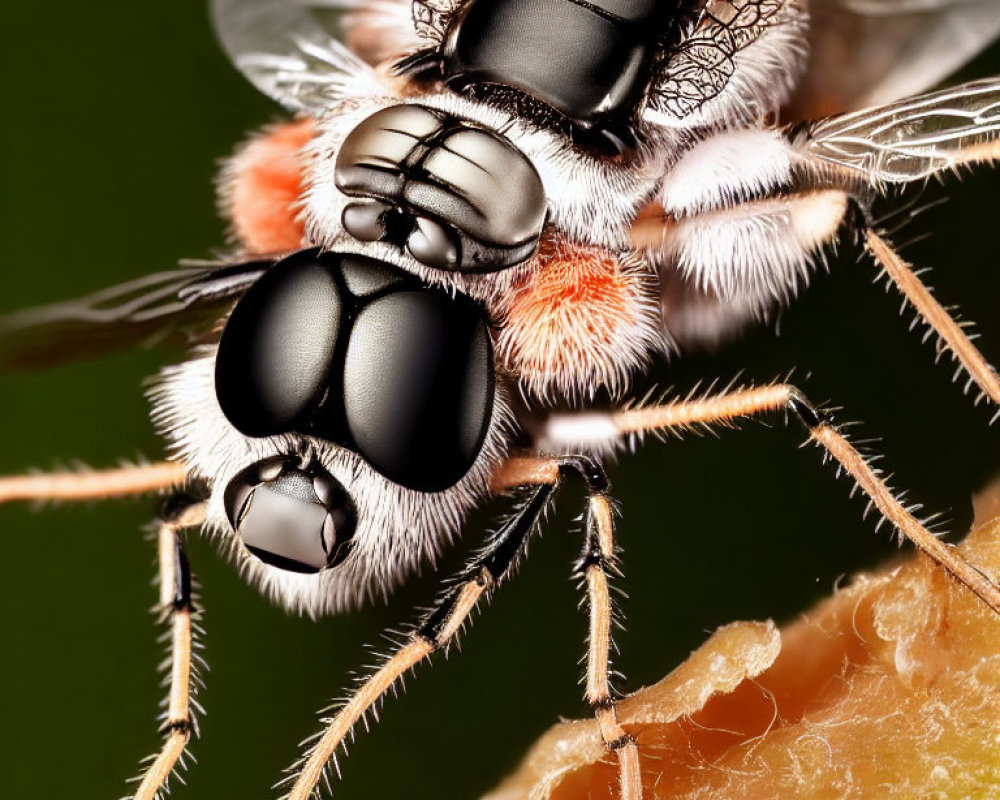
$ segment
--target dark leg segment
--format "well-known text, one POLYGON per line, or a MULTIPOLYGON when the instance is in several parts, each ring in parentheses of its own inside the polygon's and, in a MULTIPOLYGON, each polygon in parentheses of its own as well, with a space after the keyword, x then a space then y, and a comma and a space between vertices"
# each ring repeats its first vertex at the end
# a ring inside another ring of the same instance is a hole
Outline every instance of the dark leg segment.
POLYGON ((160 591, 158 610, 160 623, 168 628, 170 645, 169 690, 164 718, 160 730, 164 740, 161 750, 152 760, 141 777, 141 782, 134 796, 135 800, 155 800, 164 796, 168 788, 169 777, 182 760, 187 745, 195 728, 192 706, 194 649, 195 611, 193 607, 191 574, 184 546, 180 534, 182 530, 199 525, 204 521, 205 503, 179 499, 170 503, 158 530, 158 547, 160 591))
POLYGON ((483 595, 491 593, 510 573, 522 554, 527 540, 539 521, 555 489, 555 484, 539 484, 524 490, 522 505, 498 530, 482 553, 472 560, 434 610, 410 635, 407 642, 372 675, 364 681, 350 699, 333 718, 322 720, 327 727, 307 752, 287 796, 288 800, 308 800, 315 795, 318 786, 336 753, 355 725, 393 686, 403 675, 437 650, 447 646, 457 634, 483 595))

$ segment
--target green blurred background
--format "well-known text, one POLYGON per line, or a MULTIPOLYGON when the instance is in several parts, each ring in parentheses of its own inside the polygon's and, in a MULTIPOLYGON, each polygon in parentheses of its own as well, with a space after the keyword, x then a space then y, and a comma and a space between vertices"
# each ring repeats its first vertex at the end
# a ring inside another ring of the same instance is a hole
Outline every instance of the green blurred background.
MULTIPOLYGON (((248 130, 279 116, 229 65, 213 41, 202 2, 87 4, 57 0, 45 3, 7 3, 4 10, 2 159, 0 312, 62 299, 209 253, 222 242, 212 185, 216 164, 248 130)), ((709 438, 649 446, 612 469, 624 515, 619 532, 625 551, 628 629, 618 637, 629 690, 654 681, 697 646, 716 625, 735 619, 792 618, 845 574, 895 556, 888 534, 860 521, 861 506, 811 449, 797 450, 803 434, 775 423, 709 438)), ((0 509, 0 586, 5 644, 0 669, 0 797, 109 799, 125 794, 124 780, 159 743, 153 721, 161 694, 155 669, 162 652, 151 623, 153 547, 141 532, 157 503, 147 499, 81 507, 0 509)), ((569 530, 578 495, 568 496, 516 581, 503 589, 463 642, 461 655, 422 669, 402 700, 389 702, 381 725, 354 745, 337 797, 476 797, 509 771, 532 739, 559 718, 586 715, 578 684, 585 625, 569 573, 580 539, 569 530)), ((987 427, 990 411, 972 406, 898 315, 898 298, 872 285, 873 269, 849 248, 772 330, 760 331, 717 357, 697 357, 657 371, 654 382, 685 390, 701 379, 736 375, 765 381, 793 369, 812 397, 845 407, 839 418, 866 421, 855 435, 880 437, 886 468, 928 509, 947 513, 950 530, 962 532, 971 519, 969 497, 1000 468, 1000 429, 987 427)), ((190 555, 202 585, 210 674, 202 702, 208 707, 184 798, 262 798, 297 752, 296 742, 316 730, 314 712, 344 687, 384 627, 413 618, 412 608, 433 596, 431 579, 413 580, 388 606, 316 623, 287 617, 242 584, 204 541, 193 540, 190 555)), ((53 467, 81 459, 96 466, 159 452, 140 385, 165 360, 162 353, 138 352, 36 375, 6 376, 0 384, 0 473, 53 467)), ((986 171, 947 184, 950 200, 923 215, 901 238, 934 233, 905 252, 919 265, 932 267, 938 295, 978 322, 985 352, 1000 360, 996 201, 1000 177, 986 171)), ((994 48, 965 72, 969 77, 1000 71, 1000 48, 994 48)), ((475 519, 465 546, 477 542, 486 519, 475 519)))

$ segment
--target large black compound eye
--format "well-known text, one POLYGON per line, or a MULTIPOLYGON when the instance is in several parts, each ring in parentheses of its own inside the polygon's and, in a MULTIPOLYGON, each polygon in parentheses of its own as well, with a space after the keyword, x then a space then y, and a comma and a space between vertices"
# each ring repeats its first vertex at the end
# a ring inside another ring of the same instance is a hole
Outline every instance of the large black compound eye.
POLYGON ((216 360, 216 394, 223 413, 237 429, 248 436, 262 437, 290 431, 326 389, 331 361, 336 348, 343 306, 336 280, 330 269, 319 262, 314 251, 305 251, 276 265, 254 284, 235 308, 223 332, 216 360))
POLYGON ((440 491, 453 485, 467 473, 479 455, 492 417, 494 390, 493 358, 489 334, 480 308, 463 297, 454 298, 438 291, 414 290, 388 294, 367 305, 358 316, 347 351, 344 372, 344 407, 346 424, 359 454, 385 477, 405 487, 426 492, 440 491))
POLYGON ((349 554, 356 523, 355 509, 343 486, 324 470, 314 465, 303 469, 294 458, 277 457, 260 462, 239 473, 226 488, 224 502, 229 521, 250 552, 269 565, 293 572, 310 573, 336 566, 349 554))
MULTIPOLYGON (((287 434, 309 437, 355 453, 388 480, 417 491, 438 492, 451 487, 464 477, 478 460, 492 417, 494 390, 494 362, 484 309, 469 298, 423 285, 388 264, 362 256, 311 251, 296 254, 273 266, 247 293, 235 308, 222 335, 216 358, 216 395, 224 416, 240 432, 254 439, 287 434)), ((240 526, 243 499, 231 499, 230 517, 240 526)), ((248 546, 266 549, 257 539, 261 523, 254 522, 248 546)), ((244 494, 266 480, 244 480, 244 494)), ((448 247, 428 237, 427 246, 448 247)), ((302 563, 318 564, 318 556, 302 563)))

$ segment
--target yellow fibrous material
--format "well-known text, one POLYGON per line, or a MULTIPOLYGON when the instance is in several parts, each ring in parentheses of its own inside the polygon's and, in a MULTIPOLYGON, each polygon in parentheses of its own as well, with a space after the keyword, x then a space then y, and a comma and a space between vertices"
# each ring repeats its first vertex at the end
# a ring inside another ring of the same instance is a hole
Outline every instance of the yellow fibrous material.
MULTIPOLYGON (((783 630, 768 622, 736 622, 721 628, 684 663, 659 682, 621 701, 617 709, 624 728, 638 739, 645 800, 770 800, 791 798, 888 800, 1000 798, 1000 618, 926 559, 915 555, 907 564, 882 573, 861 576, 783 630)), ((618 798, 616 760, 605 751, 594 720, 559 723, 540 738, 519 767, 486 800, 564 800, 618 798)), ((996 582, 1000 577, 1000 502, 984 496, 977 500, 977 524, 961 548, 963 555, 996 582)))

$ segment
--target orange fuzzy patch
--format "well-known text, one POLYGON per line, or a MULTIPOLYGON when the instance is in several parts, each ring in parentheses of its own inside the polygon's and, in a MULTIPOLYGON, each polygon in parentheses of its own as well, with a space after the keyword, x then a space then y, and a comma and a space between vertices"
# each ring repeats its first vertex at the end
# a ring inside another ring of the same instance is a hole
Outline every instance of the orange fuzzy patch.
POLYGON ((301 247, 304 235, 304 224, 298 217, 298 203, 303 193, 305 161, 303 149, 313 135, 316 124, 311 118, 270 128, 250 141, 232 160, 229 171, 226 200, 235 235, 248 252, 261 254, 280 253, 301 247))
POLYGON ((545 237, 525 276, 514 288, 498 343, 501 356, 527 387, 537 394, 544 395, 552 388, 574 396, 598 384, 615 387, 625 378, 628 370, 643 360, 648 339, 641 331, 645 311, 641 299, 641 283, 636 270, 627 270, 617 255, 601 248, 573 243, 561 238, 545 237))

